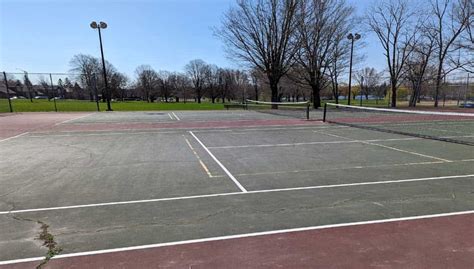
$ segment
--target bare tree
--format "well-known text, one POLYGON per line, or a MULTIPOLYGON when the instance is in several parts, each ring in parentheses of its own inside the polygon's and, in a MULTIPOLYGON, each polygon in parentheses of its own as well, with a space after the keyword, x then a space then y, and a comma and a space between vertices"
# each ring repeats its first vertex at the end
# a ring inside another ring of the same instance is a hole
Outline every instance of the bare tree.
POLYGON ((267 76, 271 90, 271 97, 274 102, 278 101, 278 84, 281 78, 286 74, 293 64, 295 54, 298 48, 295 39, 295 34, 297 22, 297 0, 237 0, 237 6, 230 9, 224 16, 224 20, 221 28, 215 32, 223 41, 227 46, 230 57, 246 62, 252 67, 257 68, 267 76))
POLYGON ((135 72, 137 76, 137 87, 142 91, 144 99, 148 102, 154 102, 157 93, 158 85, 158 80, 159 80, 157 72, 149 65, 142 65, 136 68, 135 72))
POLYGON ((121 73, 117 72, 113 72, 108 75, 109 84, 108 84, 111 91, 111 95, 121 99, 123 101, 124 101, 125 93, 125 88, 127 85, 129 81, 129 79, 126 74, 121 73))
POLYGON ((254 92, 254 100, 257 101, 259 100, 259 96, 261 92, 261 88, 263 88, 262 83, 263 78, 264 80, 264 74, 259 70, 255 68, 254 68, 249 72, 250 74, 251 82, 254 92))
POLYGON ((378 72, 375 68, 366 67, 361 70, 355 74, 357 80, 359 84, 361 91, 361 95, 364 95, 366 100, 370 99, 369 98, 369 95, 371 95, 376 92, 376 88, 380 83, 382 78, 382 74, 378 72))
POLYGON ((41 75, 38 79, 39 81, 39 83, 42 87, 44 91, 44 92, 48 98, 49 101, 51 98, 49 90, 51 86, 47 79, 45 79, 45 77, 41 75))
POLYGON ((33 102, 33 92, 32 94, 33 89, 33 85, 30 80, 26 71, 24 74, 24 84, 28 91, 28 96, 30 100, 30 102, 33 102))
POLYGON ((435 94, 435 101, 434 106, 438 107, 439 92, 441 84, 445 76, 450 72, 460 67, 460 64, 456 64, 450 68, 446 68, 446 60, 450 54, 460 48, 455 46, 455 42, 463 32, 469 29, 470 19, 472 16, 473 4, 472 0, 431 0, 432 13, 434 14, 434 18, 432 22, 432 28, 436 34, 436 44, 437 68, 435 94))
POLYGON ((390 76, 391 96, 391 106, 396 108, 397 96, 397 91, 403 72, 404 66, 415 44, 415 34, 419 24, 419 21, 412 21, 415 17, 415 13, 411 11, 407 0, 384 0, 379 2, 367 12, 367 23, 371 31, 375 33, 379 40, 383 48, 387 63, 388 71, 390 76))
POLYGON ((205 86, 207 89, 206 93, 209 98, 210 98, 212 103, 215 103, 217 98, 218 97, 220 93, 219 88, 221 87, 220 72, 223 70, 218 67, 219 66, 213 65, 208 65, 208 67, 206 71, 205 82, 205 86))
MULTIPOLYGON (((353 12, 353 8, 348 6, 344 0, 305 0, 299 2, 300 19, 298 26, 298 35, 301 47, 297 56, 297 62, 303 69, 302 78, 312 89, 313 103, 314 108, 320 107, 320 92, 328 81, 325 77, 332 59, 334 51, 337 49, 335 41, 342 41, 335 38, 334 33, 338 32, 342 29, 347 29, 347 23, 350 19, 353 12)), ((341 51, 335 53, 341 53, 341 51)))
POLYGON ((201 103, 201 99, 203 94, 203 88, 209 67, 204 61, 200 59, 190 61, 185 67, 185 70, 188 75, 190 78, 195 90, 196 98, 198 103, 201 103))
POLYGON ((405 67, 404 78, 409 81, 412 85, 413 90, 409 101, 409 107, 415 107, 420 97, 422 86, 430 78, 426 76, 428 68, 429 69, 435 47, 435 33, 429 28, 423 27, 419 38, 417 44, 413 47, 413 51, 411 55, 407 59, 405 67))
POLYGON ((101 72, 101 68, 100 61, 96 58, 90 55, 78 54, 73 56, 69 63, 71 67, 70 71, 77 74, 77 79, 81 82, 82 87, 87 89, 89 94, 89 98, 92 102, 94 99, 93 82, 95 74, 99 74, 101 72))
POLYGON ((167 71, 162 70, 158 72, 158 77, 159 93, 163 102, 163 100, 167 103, 168 103, 170 98, 173 93, 173 91, 171 81, 171 76, 172 74, 168 71, 167 71))

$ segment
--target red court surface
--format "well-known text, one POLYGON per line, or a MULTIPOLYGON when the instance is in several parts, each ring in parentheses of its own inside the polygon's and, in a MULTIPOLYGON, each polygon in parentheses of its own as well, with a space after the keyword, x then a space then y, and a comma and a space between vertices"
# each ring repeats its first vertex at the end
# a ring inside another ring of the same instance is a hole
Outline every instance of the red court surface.
MULTIPOLYGON (((48 262, 44 268, 474 268, 474 214, 467 214, 421 219, 357 225, 304 231, 245 237, 235 239, 221 240, 161 247, 155 247, 138 250, 122 251, 100 254, 54 259, 48 262)), ((0 268, 34 268, 39 262, 32 262, 5 266, 0 268)))
POLYGON ((0 140, 5 139, 19 135, 28 132, 39 130, 46 130, 58 124, 71 120, 82 117, 92 113, 65 113, 47 112, 42 113, 23 113, 1 114, 0 121, 0 140))
POLYGON ((259 120, 235 120, 227 121, 223 120, 217 121, 204 121, 188 122, 190 121, 174 122, 148 123, 96 123, 80 124, 58 125, 51 130, 58 132, 59 131, 100 131, 123 130, 127 130, 132 129, 137 130, 144 129, 177 128, 195 129, 204 128, 221 128, 244 127, 267 126, 274 126, 289 125, 293 126, 302 125, 306 125, 323 124, 319 121, 313 121, 294 119, 259 120))

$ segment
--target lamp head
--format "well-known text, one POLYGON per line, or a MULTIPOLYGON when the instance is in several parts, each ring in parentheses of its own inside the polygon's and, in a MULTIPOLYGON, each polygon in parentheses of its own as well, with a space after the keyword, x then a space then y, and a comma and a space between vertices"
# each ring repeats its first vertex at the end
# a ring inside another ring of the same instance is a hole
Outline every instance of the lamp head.
POLYGON ((352 33, 351 33, 346 37, 350 40, 352 40, 354 37, 352 33))
POLYGON ((107 24, 104 22, 100 22, 99 24, 100 28, 105 29, 107 28, 107 24))
POLYGON ((92 23, 91 21, 90 27, 94 29, 98 28, 98 26, 96 22, 94 20, 92 23))
POLYGON ((357 40, 361 38, 361 35, 357 33, 356 32, 354 39, 357 40))

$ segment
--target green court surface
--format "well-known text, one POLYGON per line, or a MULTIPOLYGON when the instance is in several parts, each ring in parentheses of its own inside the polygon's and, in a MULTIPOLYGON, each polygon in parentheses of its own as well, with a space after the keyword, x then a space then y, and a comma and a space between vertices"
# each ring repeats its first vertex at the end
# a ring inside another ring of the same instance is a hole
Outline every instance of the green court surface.
MULTIPOLYGON (((306 227, 468 211, 474 209, 474 150, 471 146, 313 121, 295 120, 290 124, 286 118, 249 111, 194 112, 188 111, 168 112, 129 112, 95 113, 73 117, 69 120, 0 141, 0 171, 0 249, 0 261, 43 257, 47 251, 38 239, 38 221, 45 224, 64 254, 78 253, 169 242, 306 227), (237 122, 248 123, 253 120, 254 125, 232 126, 237 122), (195 128, 196 120, 203 126, 195 128)), ((462 131, 474 136, 472 127, 462 131)), ((21 114, 12 117, 29 117, 21 114)))

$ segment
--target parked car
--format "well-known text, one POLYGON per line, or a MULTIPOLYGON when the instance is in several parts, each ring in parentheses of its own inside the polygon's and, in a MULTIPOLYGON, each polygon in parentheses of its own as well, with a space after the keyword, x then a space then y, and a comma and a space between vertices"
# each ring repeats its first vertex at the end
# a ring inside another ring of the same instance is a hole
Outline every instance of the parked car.
POLYGON ((48 96, 35 96, 34 99, 49 99, 48 96))
POLYGON ((25 97, 21 96, 13 96, 9 98, 11 99, 9 100, 23 99, 27 99, 25 97))
POLYGON ((464 104, 463 102, 460 106, 460 107, 465 108, 474 108, 474 102, 468 101, 464 104))

